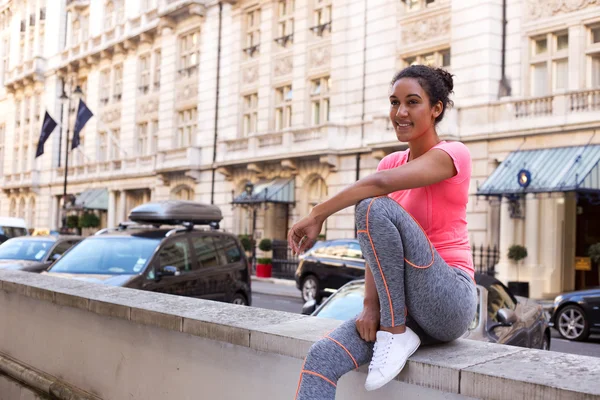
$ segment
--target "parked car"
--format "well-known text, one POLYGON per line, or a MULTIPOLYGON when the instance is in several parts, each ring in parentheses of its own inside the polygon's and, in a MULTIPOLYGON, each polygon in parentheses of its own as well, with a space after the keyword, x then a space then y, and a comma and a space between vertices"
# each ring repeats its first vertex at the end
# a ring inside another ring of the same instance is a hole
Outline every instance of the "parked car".
POLYGON ((11 269, 39 273, 48 269, 52 263, 59 259, 62 255, 82 239, 76 236, 23 236, 10 239, 0 245, 0 269, 11 269))
MULTIPOLYGON (((498 280, 487 275, 475 274, 479 300, 476 316, 463 338, 530 348, 549 350, 551 341, 549 321, 541 305, 529 299, 513 296, 507 288, 498 280)), ((317 308, 315 300, 310 300, 303 306, 303 313, 318 317, 345 320, 351 319, 360 313, 363 307, 364 291, 364 279, 349 282, 326 300, 317 308)))
POLYGON ((28 231, 27 226, 25 220, 21 218, 7 217, 0 217, 0 244, 11 238, 23 236, 28 236, 28 231))
POLYGON ((110 285, 198 298, 221 301, 244 305, 251 305, 251 291, 250 266, 239 240, 234 235, 218 230, 218 223, 222 218, 220 209, 215 206, 185 201, 168 201, 141 205, 133 210, 129 217, 134 223, 126 223, 115 229, 105 229, 83 240, 50 268, 46 273, 49 275, 110 285), (211 227, 207 229, 194 228, 202 225, 211 227))
POLYGON ((320 302, 325 293, 334 291, 350 281, 364 277, 365 264, 358 240, 354 239, 338 239, 318 242, 309 250, 299 257, 300 261, 295 274, 296 287, 301 291, 302 298, 305 302, 311 299, 320 302))
POLYGON ((551 313, 551 321, 562 337, 569 340, 581 341, 586 340, 591 333, 600 334, 600 288, 590 289, 570 292, 560 295, 555 298, 551 313))

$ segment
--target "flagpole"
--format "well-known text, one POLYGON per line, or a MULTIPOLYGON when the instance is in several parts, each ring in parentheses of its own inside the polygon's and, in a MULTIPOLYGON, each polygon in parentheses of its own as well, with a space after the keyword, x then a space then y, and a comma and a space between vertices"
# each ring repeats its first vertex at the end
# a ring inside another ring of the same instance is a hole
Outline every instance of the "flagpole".
MULTIPOLYGON (((71 105, 71 100, 72 92, 68 97, 67 110, 66 137, 65 158, 64 174, 63 195, 63 207, 62 226, 63 230, 67 228, 67 224, 66 222, 67 218, 66 214, 67 202, 67 188, 68 166, 69 144, 69 130, 70 125, 71 105)), ((72 90, 72 85, 73 79, 71 75, 69 90, 72 90)), ((65 91, 63 86, 63 95, 65 95, 65 91)))

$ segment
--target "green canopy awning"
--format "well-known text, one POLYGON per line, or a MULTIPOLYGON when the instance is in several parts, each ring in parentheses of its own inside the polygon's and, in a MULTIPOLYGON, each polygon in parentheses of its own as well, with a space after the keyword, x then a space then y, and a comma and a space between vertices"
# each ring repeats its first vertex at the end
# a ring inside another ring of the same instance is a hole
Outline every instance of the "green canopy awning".
POLYGON ((577 192, 600 193, 600 145, 579 146, 513 151, 490 176, 478 190, 476 194, 480 196, 507 196, 524 193, 577 192), (524 170, 530 174, 528 186, 522 187, 519 183, 519 173, 524 170))
POLYGON ((108 210, 108 190, 104 188, 105 189, 86 189, 81 193, 77 195, 74 204, 73 208, 95 210, 108 210))
POLYGON ((295 178, 277 178, 270 180, 262 180, 254 184, 254 189, 252 195, 248 195, 245 191, 235 197, 232 203, 240 205, 245 204, 275 203, 286 204, 295 204, 295 178))

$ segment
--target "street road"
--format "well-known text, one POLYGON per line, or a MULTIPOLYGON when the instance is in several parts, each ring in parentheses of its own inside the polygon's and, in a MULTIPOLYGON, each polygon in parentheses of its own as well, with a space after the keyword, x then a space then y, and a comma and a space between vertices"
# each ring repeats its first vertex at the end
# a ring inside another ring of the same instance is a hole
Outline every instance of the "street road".
MULTIPOLYGON (((600 335, 593 336, 586 342, 574 342, 562 339, 556 331, 553 331, 551 346, 552 351, 591 356, 600 357, 600 335)), ((299 291, 297 297, 272 295, 257 293, 253 293, 253 306, 256 307, 288 312, 295 313, 301 313, 303 303, 299 296, 299 291)))

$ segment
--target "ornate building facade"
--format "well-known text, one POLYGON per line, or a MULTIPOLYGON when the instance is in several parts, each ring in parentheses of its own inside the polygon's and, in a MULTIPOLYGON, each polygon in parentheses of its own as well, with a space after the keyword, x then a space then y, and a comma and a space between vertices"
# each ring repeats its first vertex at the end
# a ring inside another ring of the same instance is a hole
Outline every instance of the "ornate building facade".
MULTIPOLYGON (((575 259, 597 232, 582 225, 596 213, 594 191, 561 190, 557 185, 532 194, 516 190, 485 191, 486 186, 502 186, 492 174, 512 155, 529 151, 581 146, 592 165, 595 155, 586 152, 600 143, 600 113, 600 2, 593 0, 565 0, 550 2, 538 0, 305 0, 55 0, 1 0, 0 5, 0 49, 2 60, 0 99, 0 215, 25 217, 30 227, 57 228, 62 224, 67 131, 72 134, 78 98, 82 97, 94 115, 82 132, 79 147, 68 152, 67 191, 70 212, 92 209, 101 215, 104 226, 115 226, 135 206, 149 200, 190 199, 219 205, 225 216, 222 229, 248 234, 254 227, 258 237, 284 238, 288 227, 320 201, 375 170, 379 159, 406 146, 397 142, 387 116, 389 83, 395 71, 414 62, 442 66, 455 74, 455 106, 438 129, 444 140, 461 140, 472 150, 473 176, 468 216, 471 244, 500 246, 499 276, 503 281, 528 280, 532 297, 546 296, 598 280, 598 269, 588 272, 575 271, 575 259), (44 112, 61 123, 45 144, 45 154, 34 158, 44 112), (506 258, 509 245, 525 244, 529 255, 519 267, 506 258), (60 101, 63 88, 70 99, 60 101), (252 197, 244 193, 252 182, 252 197)), ((329 219, 323 233, 329 238, 354 237, 353 209, 346 209, 329 219)), ((551 158, 534 165, 524 161, 535 183, 538 172, 570 161, 551 158)))

